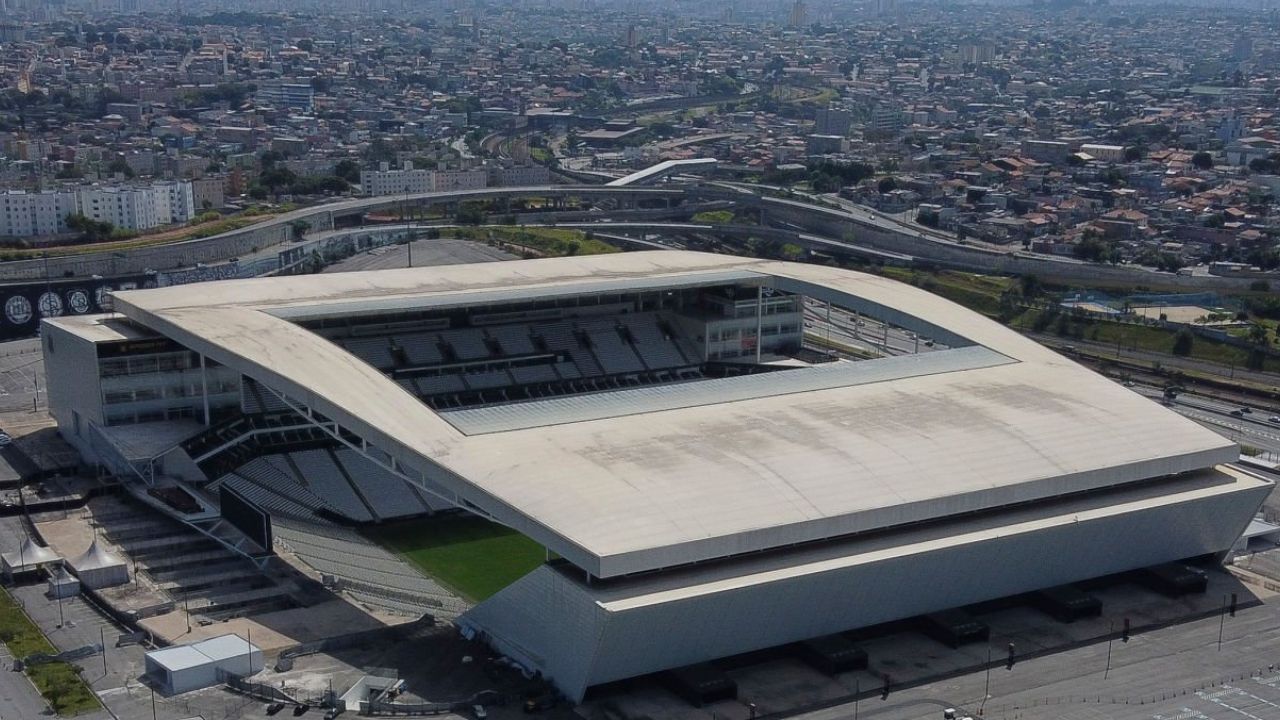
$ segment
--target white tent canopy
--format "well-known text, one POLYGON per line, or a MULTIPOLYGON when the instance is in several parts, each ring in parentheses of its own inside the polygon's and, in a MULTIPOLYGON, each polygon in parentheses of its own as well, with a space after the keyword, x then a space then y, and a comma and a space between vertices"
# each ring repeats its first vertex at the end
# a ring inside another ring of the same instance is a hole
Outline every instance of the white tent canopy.
POLYGON ((83 584, 92 589, 111 587, 129 582, 129 575, 126 563, 121 559, 108 551, 95 539, 86 551, 69 562, 71 568, 83 584))
POLYGON ((0 559, 3 563, 4 573, 8 575, 33 570, 48 564, 61 562, 62 558, 54 551, 47 547, 39 545, 28 537, 23 542, 18 550, 0 555, 0 559))

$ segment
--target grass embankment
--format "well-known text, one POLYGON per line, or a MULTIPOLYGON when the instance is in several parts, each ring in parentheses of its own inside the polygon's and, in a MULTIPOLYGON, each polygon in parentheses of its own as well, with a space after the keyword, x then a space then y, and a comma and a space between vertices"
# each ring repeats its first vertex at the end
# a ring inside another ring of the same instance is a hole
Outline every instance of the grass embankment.
POLYGON ((373 530, 370 535, 377 541, 399 553, 430 576, 469 600, 476 602, 486 599, 535 568, 545 560, 545 549, 534 541, 510 529, 475 516, 445 515, 373 530))
POLYGON ((893 279, 920 287, 990 317, 998 316, 1000 309, 1000 297, 1015 281, 1011 278, 1000 276, 990 276, 950 271, 930 272, 892 267, 883 267, 882 274, 893 279))
POLYGON ((697 213, 692 216, 692 221, 696 223, 707 224, 728 224, 733 222, 734 218, 734 213, 729 210, 717 210, 713 211, 705 211, 697 213))
MULTIPOLYGON (((1024 306, 1017 309, 1017 314, 1007 320, 1009 326, 1020 331, 1056 334, 1068 342, 1075 340, 1094 342, 1129 351, 1142 351, 1172 355, 1177 329, 1073 315, 1069 310, 1024 306)), ((1001 310, 1000 297, 1017 281, 1012 278, 947 271, 934 272, 887 267, 882 270, 885 276, 915 285, 993 318, 999 317, 1001 310)), ((1195 336, 1187 358, 1227 366, 1247 367, 1250 355, 1249 349, 1214 341, 1208 338, 1195 336)), ((1267 371, 1280 372, 1280 360, 1268 358, 1265 365, 1267 371)))
MULTIPOLYGON (((1176 334, 1175 330, 1137 324, 1076 318, 1064 313, 1065 321, 1059 319, 1042 328, 1041 332, 1057 334, 1065 339, 1073 338, 1115 346, 1123 350, 1145 351, 1172 355, 1176 334)), ((1196 335, 1186 357, 1225 366, 1247 367, 1251 353, 1248 349, 1219 342, 1196 335)), ((1026 331, 1034 331, 1045 310, 1032 309, 1025 311, 1010 323, 1011 327, 1026 331)), ((1280 361, 1268 357, 1264 370, 1280 373, 1280 361)))
MULTIPOLYGON (((26 673, 40 693, 59 715, 66 717, 101 708, 97 698, 80 676, 75 666, 64 662, 54 662, 26 667, 26 673)), ((37 653, 53 654, 57 651, 39 629, 30 620, 7 591, 0 590, 0 638, 15 658, 21 658, 37 653)))
POLYGON ((473 227, 456 228, 452 233, 457 237, 481 241, 493 240, 528 249, 539 255, 552 256, 604 254, 620 252, 617 247, 587 235, 584 231, 574 229, 506 226, 479 226, 473 227))
POLYGON ((124 239, 37 248, 19 248, 0 251, 0 261, 8 261, 40 258, 47 253, 50 257, 63 257, 105 252, 119 252, 204 238, 239 229, 270 219, 275 216, 296 208, 290 205, 283 205, 269 210, 253 209, 242 214, 216 220, 179 227, 168 228, 124 239))

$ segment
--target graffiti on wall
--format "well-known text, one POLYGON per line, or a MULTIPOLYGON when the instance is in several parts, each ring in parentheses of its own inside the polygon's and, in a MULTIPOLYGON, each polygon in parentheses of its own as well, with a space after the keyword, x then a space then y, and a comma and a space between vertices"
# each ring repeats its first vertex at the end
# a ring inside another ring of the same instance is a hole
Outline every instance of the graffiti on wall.
POLYGON ((107 279, 99 278, 26 283, 0 286, 0 301, 3 312, 0 316, 0 341, 36 335, 40 318, 108 312, 111 308, 108 294, 112 291, 156 287, 155 277, 148 274, 107 279))

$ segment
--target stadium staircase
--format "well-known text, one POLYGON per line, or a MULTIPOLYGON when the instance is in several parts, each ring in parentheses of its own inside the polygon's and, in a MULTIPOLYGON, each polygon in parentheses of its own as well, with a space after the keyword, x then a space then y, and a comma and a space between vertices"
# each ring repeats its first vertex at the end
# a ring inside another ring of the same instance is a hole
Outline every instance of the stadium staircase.
POLYGON ((142 573, 154 587, 164 593, 177 605, 184 605, 193 613, 215 621, 297 606, 295 588, 291 583, 278 581, 262 573, 260 566, 233 552, 208 536, 198 533, 186 524, 166 515, 145 512, 126 496, 106 496, 95 500, 91 522, 96 530, 133 561, 133 571, 142 573))

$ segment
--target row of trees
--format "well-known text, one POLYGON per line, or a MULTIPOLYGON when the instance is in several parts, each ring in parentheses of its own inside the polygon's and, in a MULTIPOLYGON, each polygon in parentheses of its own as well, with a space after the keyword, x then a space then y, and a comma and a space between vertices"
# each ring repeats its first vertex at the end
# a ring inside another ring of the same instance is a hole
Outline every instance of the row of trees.
POLYGON ((111 238, 116 234, 116 228, 112 223, 104 221, 97 221, 82 214, 72 213, 66 217, 65 223, 69 229, 79 233, 79 242, 97 242, 111 238))

